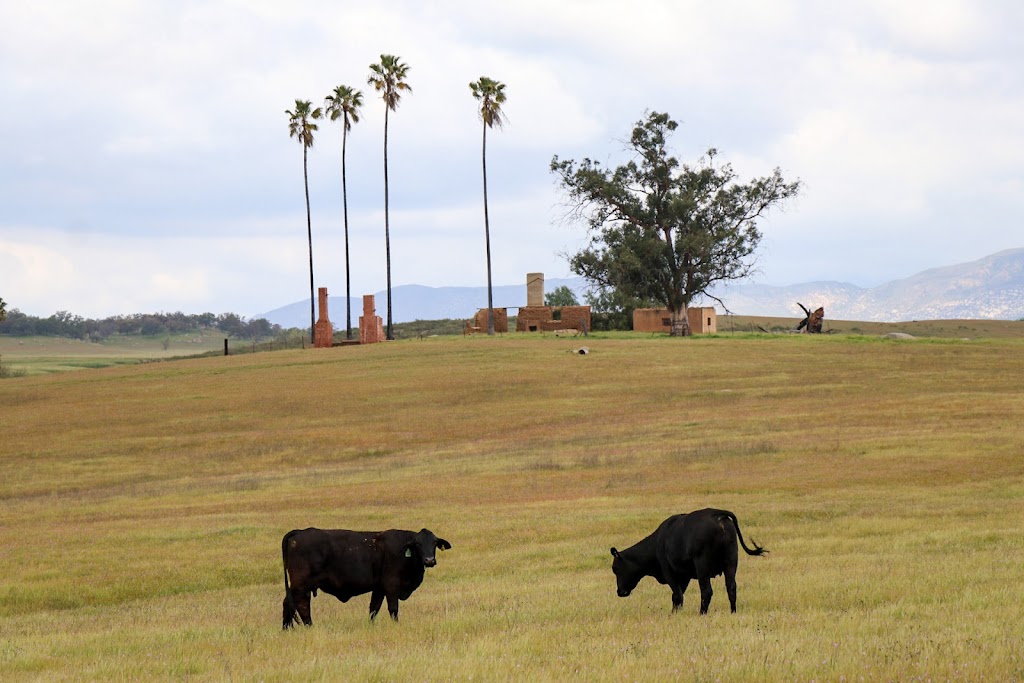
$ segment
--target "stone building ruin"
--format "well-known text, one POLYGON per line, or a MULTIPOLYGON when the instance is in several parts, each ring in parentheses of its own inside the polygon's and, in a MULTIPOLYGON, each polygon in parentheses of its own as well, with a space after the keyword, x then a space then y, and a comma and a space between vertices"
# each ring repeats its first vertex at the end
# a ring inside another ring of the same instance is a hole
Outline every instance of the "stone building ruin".
MULTIPOLYGON (((527 273, 527 305, 518 308, 516 319, 516 332, 523 332, 573 330, 586 333, 591 329, 591 306, 545 306, 544 273, 527 273)), ((463 334, 472 334, 486 332, 488 328, 488 308, 480 308, 467 324, 463 334)), ((508 308, 494 308, 494 329, 496 333, 505 333, 509 331, 508 308)))
MULTIPOLYGON (((666 308, 647 308, 643 309, 635 309, 633 313, 633 330, 639 332, 662 332, 669 333, 671 329, 671 312, 666 308)), ((712 334, 717 333, 717 315, 714 307, 688 307, 687 312, 687 320, 692 334, 712 334)))
POLYGON ((527 273, 527 305, 518 309, 516 332, 553 331, 567 329, 573 329, 586 333, 591 329, 591 309, 590 305, 576 306, 545 306, 544 273, 527 273))

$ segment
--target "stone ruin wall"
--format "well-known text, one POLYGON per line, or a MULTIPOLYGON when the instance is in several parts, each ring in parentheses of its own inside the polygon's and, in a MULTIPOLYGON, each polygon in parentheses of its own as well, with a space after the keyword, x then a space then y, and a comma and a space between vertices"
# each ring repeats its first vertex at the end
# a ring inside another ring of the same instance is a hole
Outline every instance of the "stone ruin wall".
POLYGON ((333 344, 333 327, 329 319, 328 312, 328 297, 327 288, 318 288, 318 294, 319 316, 314 325, 314 348, 331 348, 333 344))
POLYGON ((518 311, 516 327, 517 332, 531 331, 531 327, 536 331, 542 329, 541 324, 552 320, 552 308, 547 306, 528 306, 526 307, 520 307, 518 311))
POLYGON ((374 295, 363 295, 363 314, 359 319, 359 338, 361 344, 376 343, 383 342, 385 339, 381 317, 375 314, 375 299, 374 295))
POLYGON ((539 331, 551 331, 565 329, 587 330, 589 332, 591 328, 591 311, 590 306, 564 306, 560 307, 542 306, 519 307, 516 326, 516 332, 539 331), (556 311, 560 312, 560 320, 553 320, 556 311))
POLYGON ((591 329, 591 306, 564 306, 560 307, 561 313, 561 329, 573 328, 581 331, 585 329, 588 333, 591 329))
MULTIPOLYGON (((671 332, 671 315, 668 309, 649 309, 635 309, 633 313, 633 330, 639 332, 671 332)), ((717 315, 714 307, 689 307, 687 311, 687 320, 693 334, 713 334, 717 332, 717 315)))
MULTIPOLYGON (((508 321, 507 308, 493 308, 494 318, 494 331, 497 333, 508 333, 508 321)), ((478 310, 474 317, 473 326, 481 328, 482 331, 486 332, 488 328, 488 309, 484 308, 478 310)))

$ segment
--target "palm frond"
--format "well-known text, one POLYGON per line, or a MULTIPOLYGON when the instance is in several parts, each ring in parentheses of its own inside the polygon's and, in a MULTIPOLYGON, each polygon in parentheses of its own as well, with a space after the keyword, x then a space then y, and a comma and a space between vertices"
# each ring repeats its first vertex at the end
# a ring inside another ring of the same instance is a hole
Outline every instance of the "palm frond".
POLYGON ((505 84, 485 76, 481 76, 479 80, 469 84, 473 97, 480 101, 480 107, 479 114, 485 125, 492 128, 496 126, 500 128, 507 119, 500 106, 506 102, 505 84))
POLYGON ((289 136, 297 138, 306 148, 312 147, 314 139, 313 133, 318 130, 318 126, 311 120, 322 118, 323 112, 321 108, 313 109, 311 101, 296 99, 295 104, 295 110, 284 110, 289 117, 289 136))
POLYGON ((398 56, 382 54, 380 63, 370 65, 371 73, 366 83, 373 86, 375 90, 382 93, 381 97, 384 101, 387 108, 395 110, 401 99, 401 91, 412 92, 412 88, 405 80, 409 70, 409 66, 401 62, 398 56))

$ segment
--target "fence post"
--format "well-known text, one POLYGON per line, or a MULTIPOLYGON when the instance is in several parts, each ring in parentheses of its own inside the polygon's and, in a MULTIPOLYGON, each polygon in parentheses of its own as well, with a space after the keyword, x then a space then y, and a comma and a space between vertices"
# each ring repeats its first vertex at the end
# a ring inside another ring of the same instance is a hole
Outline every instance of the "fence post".
POLYGON ((224 340, 224 355, 227 356, 229 355, 228 344, 228 340, 226 337, 224 340))

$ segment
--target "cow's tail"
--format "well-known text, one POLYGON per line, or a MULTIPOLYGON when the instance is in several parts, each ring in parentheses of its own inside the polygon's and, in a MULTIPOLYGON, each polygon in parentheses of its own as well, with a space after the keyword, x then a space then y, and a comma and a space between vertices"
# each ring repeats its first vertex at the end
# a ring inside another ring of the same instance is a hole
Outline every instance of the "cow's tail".
POLYGON ((288 571, 287 550, 289 540, 299 531, 294 530, 287 533, 282 540, 282 556, 284 572, 284 582, 286 593, 286 598, 290 611, 291 616, 295 614, 296 608, 290 591, 288 571))
POLYGON ((741 545, 743 549, 748 555, 757 556, 763 555, 769 552, 767 549, 759 546, 752 540, 753 550, 747 547, 744 541, 740 528, 738 520, 734 514, 727 511, 723 511, 724 515, 732 522, 735 528, 741 545))

